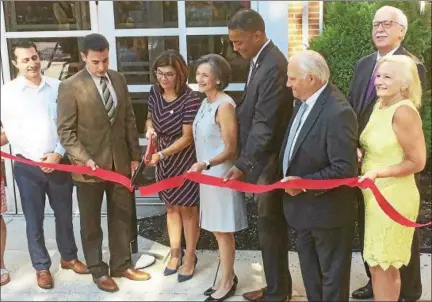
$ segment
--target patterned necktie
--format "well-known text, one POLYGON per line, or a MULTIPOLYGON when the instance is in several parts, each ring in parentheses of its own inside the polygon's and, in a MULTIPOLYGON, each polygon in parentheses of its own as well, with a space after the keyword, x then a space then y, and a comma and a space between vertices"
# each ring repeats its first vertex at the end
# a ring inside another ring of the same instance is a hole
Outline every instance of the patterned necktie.
POLYGON ((114 103, 113 98, 108 87, 108 78, 104 76, 102 77, 101 78, 101 85, 103 100, 104 105, 109 118, 111 124, 113 124, 114 120, 115 112, 115 107, 114 103))
POLYGON ((304 102, 303 102, 298 111, 291 127, 288 138, 284 153, 283 162, 283 172, 285 177, 288 168, 288 164, 291 158, 290 157, 291 151, 293 147, 294 139, 300 127, 302 118, 306 110, 308 105, 304 102))

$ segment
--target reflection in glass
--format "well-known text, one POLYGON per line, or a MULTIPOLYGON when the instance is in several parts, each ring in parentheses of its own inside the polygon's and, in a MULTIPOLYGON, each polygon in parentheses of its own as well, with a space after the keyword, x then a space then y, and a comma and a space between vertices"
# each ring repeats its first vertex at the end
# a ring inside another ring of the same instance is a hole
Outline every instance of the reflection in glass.
POLYGON ((226 26, 228 22, 235 12, 241 9, 246 8, 250 8, 250 1, 186 1, 186 26, 189 27, 221 27, 226 26))
POLYGON ((222 55, 230 63, 232 70, 232 83, 244 83, 246 80, 246 76, 249 63, 233 50, 232 44, 229 40, 227 35, 213 35, 211 36, 187 36, 188 59, 189 73, 189 82, 196 83, 195 72, 196 67, 195 64, 196 60, 205 54, 214 53, 222 55))
POLYGON ((119 29, 132 28, 167 28, 169 27, 174 28, 178 27, 178 22, 177 1, 114 1, 115 28, 119 29))
MULTIPOLYGON (((42 73, 47 76, 61 80, 63 80, 71 76, 83 68, 84 65, 79 54, 78 42, 79 43, 78 38, 37 38, 31 40, 36 44, 41 59, 42 73)), ((15 39, 8 39, 8 50, 11 55, 13 43, 17 40, 15 39)), ((15 78, 17 75, 17 71, 15 68, 11 68, 11 79, 15 78)))
POLYGON ((147 118, 147 113, 149 93, 141 92, 143 93, 130 93, 131 100, 136 119, 136 121, 138 132, 140 136, 144 136, 146 131, 145 127, 145 123, 147 118))
POLYGON ((74 30, 91 30, 90 22, 89 1, 2 1, 4 5, 6 31, 51 31, 74 30))
POLYGON ((164 51, 170 49, 179 50, 179 41, 178 37, 124 37, 116 39, 117 51, 118 71, 123 73, 125 76, 129 85, 134 84, 150 84, 156 81, 155 77, 151 70, 154 60, 164 51))

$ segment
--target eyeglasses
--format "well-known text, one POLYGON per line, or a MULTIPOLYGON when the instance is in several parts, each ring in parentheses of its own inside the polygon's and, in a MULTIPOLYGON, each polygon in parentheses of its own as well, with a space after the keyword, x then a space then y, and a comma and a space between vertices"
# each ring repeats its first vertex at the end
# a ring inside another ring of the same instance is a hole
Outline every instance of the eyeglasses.
POLYGON ((165 73, 158 70, 154 72, 155 76, 159 79, 162 79, 164 77, 168 80, 172 80, 176 75, 177 74, 173 72, 169 72, 165 73))
POLYGON ((392 27, 393 23, 403 26, 399 23, 395 21, 385 20, 383 21, 377 21, 372 23, 373 27, 374 28, 378 29, 381 24, 382 26, 382 27, 387 29, 392 27))

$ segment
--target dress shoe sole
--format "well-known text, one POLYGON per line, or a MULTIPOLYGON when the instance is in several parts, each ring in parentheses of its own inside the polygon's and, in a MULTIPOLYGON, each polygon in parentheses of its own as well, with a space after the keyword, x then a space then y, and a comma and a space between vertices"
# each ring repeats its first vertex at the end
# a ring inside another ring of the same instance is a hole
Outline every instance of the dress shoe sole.
POLYGON ((84 272, 80 272, 75 270, 74 269, 67 266, 61 266, 62 269, 67 270, 71 270, 75 272, 77 274, 83 275, 87 274, 91 274, 90 273, 89 271, 84 272))
POLYGON ((130 278, 126 276, 119 274, 110 274, 111 277, 116 278, 126 278, 133 281, 146 281, 152 278, 151 277, 150 275, 148 278, 144 279, 136 279, 130 278))
POLYGON ((112 289, 108 289, 104 288, 101 286, 97 284, 96 284, 99 289, 106 292, 113 293, 119 291, 119 288, 112 289))
POLYGON ((53 289, 54 286, 52 285, 54 284, 48 285, 43 286, 38 284, 39 287, 43 289, 53 289))

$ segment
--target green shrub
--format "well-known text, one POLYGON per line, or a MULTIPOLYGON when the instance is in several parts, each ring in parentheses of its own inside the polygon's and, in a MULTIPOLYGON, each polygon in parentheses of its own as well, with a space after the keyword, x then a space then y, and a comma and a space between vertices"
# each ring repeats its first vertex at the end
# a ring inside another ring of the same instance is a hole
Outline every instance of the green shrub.
POLYGON ((420 12, 420 2, 403 1, 363 2, 347 2, 326 2, 324 8, 324 27, 323 34, 310 42, 309 48, 319 52, 327 59, 332 75, 332 82, 347 95, 353 74, 356 62, 362 57, 375 51, 371 36, 372 28, 371 24, 376 10, 383 5, 391 5, 399 8, 404 11, 408 18, 409 23, 406 37, 403 43, 404 47, 424 62, 427 73, 425 84, 425 90, 421 112, 429 157, 431 150, 431 37, 431 4, 427 3, 424 12, 420 12))

